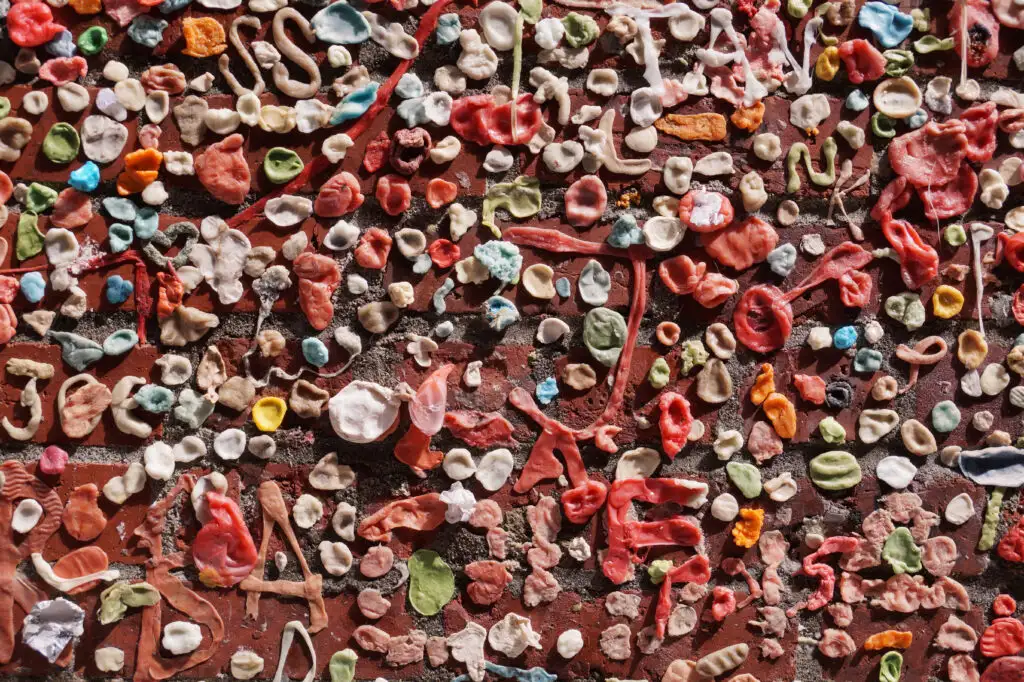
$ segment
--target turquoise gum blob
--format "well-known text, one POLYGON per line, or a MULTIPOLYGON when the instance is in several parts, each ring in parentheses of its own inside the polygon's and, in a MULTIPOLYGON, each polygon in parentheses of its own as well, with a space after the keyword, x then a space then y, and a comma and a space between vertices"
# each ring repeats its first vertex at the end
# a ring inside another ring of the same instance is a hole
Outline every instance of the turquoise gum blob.
POLYGON ((46 284, 42 275, 38 272, 29 272, 22 276, 20 283, 20 289, 25 299, 32 303, 37 303, 44 297, 46 289, 46 284))
POLYGON ((858 335, 855 327, 851 326, 844 326, 837 330, 833 336, 833 345, 837 348, 843 350, 851 348, 856 344, 858 335))
POLYGON ((302 340, 302 349, 303 355, 307 362, 317 367, 322 367, 327 364, 329 357, 329 352, 325 344, 317 338, 309 337, 302 340))
POLYGON ((886 48, 895 48, 907 38, 913 29, 913 19, 910 15, 902 13, 896 7, 877 1, 871 1, 864 4, 858 15, 858 24, 872 33, 879 44, 886 48))
POLYGON ((93 191, 98 187, 100 180, 100 171, 98 165, 91 161, 88 161, 80 167, 71 172, 69 176, 69 185, 79 191, 88 193, 93 191))

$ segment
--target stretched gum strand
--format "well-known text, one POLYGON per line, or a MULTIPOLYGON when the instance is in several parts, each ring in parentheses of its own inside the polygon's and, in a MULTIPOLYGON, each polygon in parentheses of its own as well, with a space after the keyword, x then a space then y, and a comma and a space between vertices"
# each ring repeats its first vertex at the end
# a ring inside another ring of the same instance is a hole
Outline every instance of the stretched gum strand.
POLYGON ((289 75, 287 66, 282 62, 275 63, 271 72, 275 84, 285 95, 299 99, 306 99, 314 97, 320 88, 322 81, 319 68, 314 59, 295 44, 286 32, 284 27, 286 20, 293 20, 304 37, 311 42, 315 42, 316 36, 308 20, 292 7, 286 7, 277 11, 273 19, 272 28, 275 44, 282 56, 292 60, 300 68, 308 74, 310 79, 310 83, 302 83, 293 79, 289 75))
POLYGON ((925 338, 920 341, 911 348, 903 344, 898 345, 895 351, 897 357, 911 365, 907 385, 899 391, 902 395, 916 384, 921 366, 937 364, 948 352, 948 345, 942 337, 933 335, 925 338), (928 348, 937 347, 936 351, 928 353, 928 348))
POLYGON ((251 15, 243 15, 235 19, 230 26, 228 33, 228 39, 238 52, 240 57, 255 80, 253 87, 248 89, 241 85, 237 78, 230 70, 230 59, 226 53, 221 55, 218 62, 219 70, 236 96, 240 96, 250 91, 258 97, 265 89, 265 81, 259 68, 245 44, 241 39, 239 33, 239 26, 244 25, 258 30, 261 26, 259 19, 251 15))

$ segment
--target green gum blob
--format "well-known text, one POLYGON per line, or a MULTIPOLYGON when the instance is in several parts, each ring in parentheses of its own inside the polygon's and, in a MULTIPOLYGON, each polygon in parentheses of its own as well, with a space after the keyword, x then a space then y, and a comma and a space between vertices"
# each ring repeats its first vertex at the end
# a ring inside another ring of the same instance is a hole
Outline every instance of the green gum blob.
POLYGON ((895 574, 916 573, 922 570, 921 551, 917 546, 909 529, 901 526, 896 528, 887 538, 882 549, 882 557, 890 566, 895 574))
POLYGON ((901 675, 903 660, 902 654, 897 651, 889 651, 882 656, 879 669, 879 682, 898 682, 901 675))
POLYGON ((759 496, 762 490, 762 484, 760 470, 752 464, 743 462, 729 462, 726 466, 726 471, 730 480, 740 491, 747 499, 753 499, 759 496))
POLYGON ((80 136, 73 126, 63 121, 52 126, 45 137, 42 144, 42 150, 47 159, 56 164, 67 164, 74 160, 80 148, 80 136))
POLYGON ((954 247, 959 247, 964 245, 967 241, 967 235, 963 224, 952 224, 944 228, 943 237, 947 244, 954 247))
POLYGON ((977 548, 978 551, 987 551, 991 550, 995 543, 1000 517, 1000 512, 1003 500, 1005 489, 997 486, 990 495, 987 504, 983 523, 977 548))
POLYGON ((650 385, 654 388, 659 390, 667 386, 670 376, 670 368, 667 362, 664 358, 660 357, 655 360, 650 369, 647 378, 650 385))
POLYGON ((821 454, 812 459, 809 464, 809 476, 814 484, 821 489, 833 491, 845 490, 853 487, 861 481, 862 473, 859 463, 853 455, 844 451, 829 451, 821 454))
POLYGON ((925 307, 918 295, 910 292, 904 292, 899 294, 888 297, 884 304, 884 309, 887 315, 892 319, 903 324, 909 332, 920 328, 924 324, 926 317, 925 307))
POLYGON ((303 171, 304 164, 295 151, 281 147, 274 147, 268 151, 264 159, 263 166, 267 178, 274 184, 283 184, 293 179, 303 171))
POLYGON ((911 51, 900 49, 890 49, 882 53, 886 60, 885 73, 891 77, 898 77, 906 75, 914 65, 915 61, 913 53, 911 51))
POLYGON ((352 682, 355 676, 355 668, 358 660, 358 656, 350 647, 333 654, 328 665, 331 682, 352 682))
POLYGON ((22 213, 18 220, 15 245, 15 255, 19 261, 24 261, 42 252, 44 244, 44 238, 38 227, 38 216, 33 213, 22 213))
POLYGON ((941 39, 933 35, 926 35, 913 42, 913 49, 920 54, 926 54, 939 51, 948 51, 954 49, 955 45, 954 39, 951 37, 941 39))
POLYGON ((786 7, 787 14, 796 19, 800 19, 806 16, 811 7, 813 0, 787 0, 786 7))
POLYGON ((808 146, 802 142, 795 143, 791 146, 786 159, 788 178, 786 193, 793 193, 798 192, 802 184, 796 168, 802 159, 805 164, 810 182, 821 187, 827 187, 834 183, 836 177, 835 166, 835 160, 837 152, 837 144, 833 138, 829 137, 823 142, 821 150, 824 161, 825 171, 818 171, 814 170, 808 146))
POLYGON ((846 434, 845 428, 834 418, 829 416, 819 422, 818 428, 821 435, 825 442, 834 445, 845 442, 846 434))
POLYGON ((871 118, 871 128, 873 135, 881 139, 890 139, 896 137, 895 121, 880 112, 875 112, 871 118))
POLYGON ((568 45, 573 48, 580 48, 591 44, 597 39, 599 32, 599 28, 596 22, 592 17, 574 12, 571 12, 562 19, 562 23, 565 30, 565 40, 568 45))
POLYGON ((412 554, 407 563, 410 575, 408 596, 410 603, 417 612, 425 616, 435 616, 454 597, 455 591, 454 574, 451 569, 436 552, 429 550, 418 550, 412 554))
POLYGON ((77 45, 80 51, 85 55, 90 56, 98 54, 108 42, 108 34, 105 28, 101 26, 90 26, 81 33, 77 40, 77 45))
POLYGON ((515 218, 527 218, 539 213, 541 206, 540 182, 538 178, 523 176, 519 176, 511 182, 505 183, 498 183, 489 188, 483 202, 481 223, 489 228, 496 237, 500 237, 500 232, 495 223, 495 210, 504 209, 515 218))

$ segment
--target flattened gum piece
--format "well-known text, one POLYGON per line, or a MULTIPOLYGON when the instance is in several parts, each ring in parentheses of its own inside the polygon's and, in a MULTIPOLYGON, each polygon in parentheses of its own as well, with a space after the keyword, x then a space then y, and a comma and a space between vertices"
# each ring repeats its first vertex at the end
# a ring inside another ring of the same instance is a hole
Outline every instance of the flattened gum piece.
POLYGON ((726 120, 723 115, 716 113, 684 114, 669 114, 656 121, 654 125, 660 131, 686 141, 720 141, 726 138, 726 120))
POLYGON ((65 528, 70 535, 77 540, 84 542, 92 540, 99 536, 107 524, 107 519, 97 504, 99 497, 99 489, 94 483, 88 483, 74 489, 68 499, 62 515, 62 521, 65 528))

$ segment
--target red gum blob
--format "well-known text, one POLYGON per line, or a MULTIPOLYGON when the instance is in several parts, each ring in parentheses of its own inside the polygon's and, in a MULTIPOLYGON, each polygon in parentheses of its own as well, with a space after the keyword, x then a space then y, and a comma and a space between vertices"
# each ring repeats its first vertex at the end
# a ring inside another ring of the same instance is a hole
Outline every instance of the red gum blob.
POLYGON ((382 209, 391 216, 398 216, 408 210, 411 204, 411 189, 407 180, 398 175, 390 174, 380 177, 377 183, 375 196, 382 209))
POLYGON ((1015 293, 1012 305, 1012 313, 1015 319, 1019 324, 1024 325, 1024 285, 1022 285, 1015 293))
POLYGON ((1009 594, 999 594, 994 600, 992 606, 993 613, 994 613, 998 616, 1006 617, 1012 615, 1016 609, 1016 602, 1009 594))
POLYGON ((900 258, 901 275, 904 283, 909 289, 916 290, 937 276, 939 260, 938 255, 934 248, 925 243, 915 228, 908 222, 901 220, 886 220, 882 222, 883 233, 900 258))
POLYGON ((668 478, 649 478, 614 481, 608 496, 607 517, 607 528, 608 548, 601 567, 604 575, 615 584, 620 584, 631 578, 631 563, 637 560, 632 550, 642 547, 664 545, 694 546, 701 541, 702 535, 699 527, 684 517, 677 516, 661 521, 638 522, 628 520, 633 499, 653 504, 673 503, 684 505, 706 494, 706 486, 689 480, 668 478))
POLYGON ((719 622, 723 621, 736 610, 736 598, 735 593, 731 589, 721 586, 715 586, 712 591, 712 604, 710 610, 710 619, 719 622))
POLYGON ((659 423, 663 449, 671 461, 678 454, 687 443, 693 420, 689 404, 685 397, 678 393, 666 392, 659 397, 659 408, 660 412, 659 423))
POLYGON ((739 286, 738 282, 719 273, 712 272, 707 274, 698 284, 694 294, 694 299, 702 306, 709 309, 722 305, 734 294, 738 291, 739 286))
MULTIPOLYGON (((187 83, 185 76, 178 67, 171 64, 152 66, 140 75, 140 80, 146 92, 159 91, 167 91, 170 95, 181 94, 186 89, 187 83)), ((105 4, 106 12, 110 14, 110 4, 105 4)), ((121 25, 124 26, 131 22, 131 17, 121 25)))
POLYGON ((1003 617, 995 619, 982 635, 979 641, 979 649, 983 655, 989 658, 996 658, 1015 655, 1024 649, 1024 623, 1014 618, 1003 617))
POLYGON ((414 425, 410 425, 409 429, 396 444, 394 450, 395 458, 407 465, 420 479, 426 476, 426 471, 437 468, 443 462, 444 452, 430 450, 430 436, 424 433, 414 425))
POLYGON ((400 129, 394 132, 389 152, 389 160, 393 169, 402 175, 411 176, 416 173, 432 146, 432 140, 430 135, 425 129, 417 127, 409 129, 400 129))
POLYGON ((676 323, 669 321, 664 321, 658 324, 656 331, 656 336, 659 342, 667 346, 672 346, 679 341, 681 334, 681 329, 676 323))
POLYGON ((963 54, 961 27, 962 23, 962 11, 967 10, 967 29, 968 43, 966 53, 968 66, 972 68, 984 67, 993 61, 999 50, 999 24, 989 8, 988 0, 966 0, 966 2, 955 2, 948 14, 948 24, 951 38, 953 37, 955 46, 954 51, 957 55, 963 54))
POLYGON ((485 114, 493 105, 493 97, 485 94, 462 97, 453 101, 450 116, 450 123, 455 132, 465 140, 475 142, 482 145, 490 144, 490 139, 484 119, 485 114))
POLYGON ((447 504, 441 500, 438 492, 399 500, 389 503, 373 514, 363 519, 358 528, 358 535, 372 542, 388 542, 391 538, 391 530, 398 528, 409 528, 415 530, 432 530, 444 523, 447 504))
POLYGON ((293 270, 298 278, 299 304, 311 326, 319 330, 325 329, 333 318, 334 308, 331 298, 340 283, 341 276, 339 267, 336 261, 328 256, 307 251, 300 254, 293 263, 293 270))
POLYGON ((421 384, 408 405, 410 419, 415 426, 426 434, 432 436, 440 431, 444 424, 445 410, 447 398, 447 379, 455 368, 454 364, 446 364, 433 371, 421 384))
POLYGON ((56 86, 64 85, 80 78, 84 78, 88 71, 88 64, 84 58, 78 56, 69 58, 63 57, 50 59, 43 64, 38 73, 40 78, 49 82, 56 86))
POLYGON ((905 177, 897 176, 881 192, 875 205, 871 210, 870 215, 874 220, 881 222, 886 215, 891 216, 906 206, 912 197, 911 190, 905 177))
POLYGON ((854 39, 842 43, 838 48, 839 57, 843 60, 847 73, 848 80, 855 85, 870 81, 879 80, 885 73, 886 58, 870 43, 863 39, 854 39))
POLYGON ((751 216, 740 223, 731 225, 724 229, 711 233, 702 234, 700 240, 707 253, 721 264, 739 270, 744 270, 765 260, 778 243, 778 234, 771 225, 755 216, 751 216))
POLYGON ((361 191, 358 180, 351 172, 343 171, 332 177, 323 184, 319 191, 314 204, 314 214, 323 217, 339 217, 353 212, 363 204, 365 198, 361 191))
POLYGON ((806 556, 803 561, 801 573, 810 577, 817 577, 819 581, 817 589, 808 598, 806 602, 799 603, 787 611, 787 616, 794 617, 799 610, 806 608, 813 611, 819 610, 828 604, 833 598, 835 585, 835 573, 833 568, 827 564, 817 562, 819 558, 836 553, 847 553, 855 550, 860 542, 859 538, 848 536, 834 536, 826 539, 815 552, 806 556))
POLYGON ((441 269, 446 269, 451 267, 461 258, 461 251, 458 245, 446 239, 439 239, 431 243, 427 251, 434 265, 441 269))
POLYGON ((69 187, 61 191, 53 207, 53 212, 51 218, 51 225, 64 228, 74 228, 86 225, 93 216, 91 198, 86 194, 69 187))
POLYGON ((16 328, 18 319, 11 305, 6 303, 0 305, 0 344, 5 344, 13 338, 16 332, 16 328))
POLYGON ((841 302, 848 307, 864 307, 870 300, 873 287, 873 282, 871 276, 861 271, 852 270, 840 276, 838 280, 841 302))
POLYGON ((0 275, 0 303, 9 303, 13 302, 19 290, 20 286, 19 281, 14 277, 6 275, 0 275))
POLYGON ((658 267, 658 273, 661 280, 672 293, 679 295, 692 294, 705 274, 708 265, 702 261, 695 262, 688 256, 684 254, 662 261, 658 267))
POLYGON ((501 598, 506 586, 511 582, 512 577, 501 562, 489 560, 471 562, 465 566, 464 573, 473 581, 465 588, 473 602, 479 605, 488 605, 496 602, 501 598))
MULTIPOLYGON (((581 457, 572 434, 567 428, 555 422, 543 424, 544 430, 538 438, 514 487, 516 493, 524 493, 533 488, 538 482, 559 477, 565 468, 553 453, 557 448, 569 464, 570 472, 583 473, 583 481, 587 479, 581 457)), ((517 390, 523 390, 516 388, 509 396, 514 396, 517 390)))
POLYGON ((458 192, 458 187, 455 183, 447 181, 441 178, 433 178, 428 183, 425 194, 426 201, 431 208, 437 209, 451 203, 457 198, 458 192))
POLYGON ((978 189, 978 178, 973 170, 967 163, 963 163, 957 176, 954 180, 946 184, 929 188, 917 186, 916 190, 924 205, 925 214, 930 220, 939 221, 966 213, 973 203, 978 189))
POLYGON ((196 157, 194 163, 196 175, 205 188, 216 198, 228 204, 237 205, 244 201, 251 185, 251 174, 242 147, 245 139, 239 134, 234 133, 223 140, 208 146, 205 151, 196 157))
POLYGON ((791 334, 793 319, 792 309, 782 292, 778 288, 768 285, 755 285, 745 291, 737 303, 734 312, 733 320, 737 339, 751 350, 761 353, 767 353, 782 347, 791 334))
MULTIPOLYGON (((1000 556, 1005 560, 1017 563, 1024 562, 1024 517, 1021 517, 1014 526, 1010 528, 1000 541, 997 549, 1000 556)), ((1016 298, 1014 304, 1016 308, 1016 298)))
POLYGON ((584 524, 604 505, 607 494, 607 487, 598 481, 588 480, 562 493, 562 502, 564 515, 572 524, 584 524))
POLYGON ((40 457, 39 464, 39 468, 42 473, 49 475, 59 475, 63 473, 69 458, 69 454, 57 445, 50 445, 45 448, 40 457))
POLYGON ((853 242, 844 242, 835 247, 821 258, 812 272, 786 295, 786 299, 790 301, 802 295, 807 291, 831 279, 839 279, 845 274, 864 267, 873 261, 872 254, 853 242))
POLYGON ((607 194, 604 184, 597 175, 585 175, 570 186, 565 195, 565 211, 568 222, 575 227, 583 227, 592 225, 600 219, 607 205, 607 194))
POLYGON ((713 232, 724 228, 731 223, 735 215, 734 209, 728 198, 721 193, 697 189, 690 191, 679 201, 678 214, 683 223, 690 229, 698 233, 713 232), (714 196, 721 200, 714 214, 709 216, 709 211, 713 209, 714 196))
POLYGON ((369 173, 375 173, 382 168, 389 156, 390 151, 391 141, 386 131, 381 131, 377 136, 367 144, 364 154, 362 165, 369 173))
POLYGON ((456 410, 445 413, 444 425, 454 437, 473 447, 487 447, 500 442, 515 442, 512 438, 513 426, 508 420, 498 413, 484 413, 472 410, 456 410))
POLYGON ((1010 134, 1019 132, 1024 129, 1024 109, 1017 108, 1013 109, 1009 109, 999 112, 998 121, 998 126, 1001 131, 1010 134))
POLYGON ((998 243, 1002 250, 1002 255, 1010 265, 1012 267, 1019 272, 1024 272, 1024 232, 1014 233, 1012 236, 1004 232, 997 235, 998 243))
POLYGON ((0 171, 0 203, 6 203, 13 194, 14 188, 13 182, 7 173, 0 171))
POLYGON ((895 172, 904 177, 915 186, 941 185, 954 180, 968 149, 967 125, 959 120, 953 119, 943 123, 929 122, 919 129, 896 138, 890 144, 888 149, 890 164, 895 172))
POLYGON ((476 95, 459 98, 453 102, 450 120, 450 124, 457 134, 464 139, 481 145, 498 144, 504 145, 525 144, 535 135, 543 123, 543 118, 540 108, 531 95, 524 93, 517 99, 516 130, 514 135, 511 126, 511 101, 497 106, 492 95, 476 95))
POLYGON ((199 530, 192 547, 193 559, 199 572, 200 579, 207 587, 229 587, 237 584, 250 574, 258 558, 257 549, 245 524, 241 511, 235 502, 223 495, 213 491, 206 493, 206 501, 211 519, 199 530))
POLYGON ((389 234, 383 229, 374 227, 369 229, 361 236, 360 241, 354 252, 357 264, 361 267, 374 270, 381 270, 385 267, 393 240, 389 234))
POLYGON ((997 131, 999 115, 994 102, 986 102, 971 107, 961 114, 959 120, 965 124, 967 141, 966 152, 967 158, 976 163, 985 163, 991 159, 997 146, 996 131, 997 131))
POLYGON ((516 130, 512 130, 511 114, 512 106, 510 102, 490 108, 483 117, 487 127, 491 143, 509 146, 528 143, 541 127, 544 121, 539 105, 529 93, 519 95, 516 106, 516 130))
POLYGON ((503 514, 500 505, 495 501, 491 499, 482 499, 477 502, 472 511, 468 520, 470 526, 476 528, 491 529, 498 528, 503 521, 503 514))
POLYGON ((796 374, 793 378, 793 384, 803 400, 816 405, 822 405, 825 401, 825 393, 826 385, 823 379, 819 376, 814 375, 796 374))
POLYGON ((43 45, 51 40, 63 31, 65 27, 54 22, 52 12, 49 6, 43 2, 31 0, 14 3, 10 8, 6 18, 7 31, 11 41, 20 47, 37 47, 43 45))
POLYGON ((980 682, 1019 682, 1024 676, 1024 657, 1013 656, 1000 658, 988 665, 980 678, 980 682))

